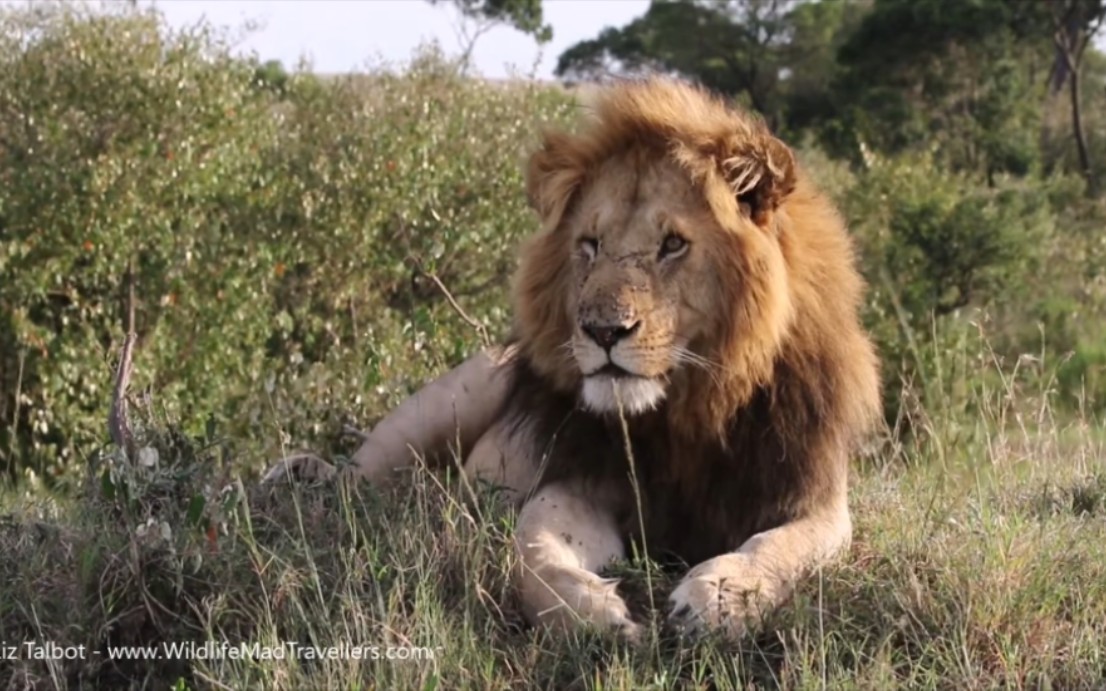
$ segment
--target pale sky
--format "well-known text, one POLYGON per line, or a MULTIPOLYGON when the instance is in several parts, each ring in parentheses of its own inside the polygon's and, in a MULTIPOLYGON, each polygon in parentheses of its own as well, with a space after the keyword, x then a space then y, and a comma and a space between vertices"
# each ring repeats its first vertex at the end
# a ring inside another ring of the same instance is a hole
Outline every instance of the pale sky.
MULTIPOLYGON (((241 27, 246 20, 258 20, 263 27, 240 43, 244 52, 255 51, 262 60, 278 59, 291 69, 303 54, 311 59, 314 71, 325 73, 345 72, 364 67, 374 61, 405 62, 421 42, 436 39, 448 55, 458 55, 461 50, 458 29, 462 23, 458 11, 447 1, 434 6, 424 0, 146 0, 141 4, 159 7, 172 27, 184 27, 204 17, 217 26, 241 27)), ((593 38, 606 26, 621 26, 645 12, 649 0, 543 0, 545 20, 553 26, 554 39, 544 47, 536 75, 540 78, 551 78, 558 56, 568 47, 581 40, 593 38)), ((532 38, 507 27, 497 27, 479 37, 473 56, 476 69, 481 75, 500 78, 515 72, 528 76, 540 53, 532 38)))

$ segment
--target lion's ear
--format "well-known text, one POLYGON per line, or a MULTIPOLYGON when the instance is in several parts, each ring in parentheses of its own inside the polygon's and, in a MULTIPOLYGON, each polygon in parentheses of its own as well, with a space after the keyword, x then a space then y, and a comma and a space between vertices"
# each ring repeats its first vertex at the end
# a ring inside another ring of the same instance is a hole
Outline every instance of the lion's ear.
POLYGON ((576 157, 572 137, 562 132, 548 131, 543 134, 543 145, 530 156, 526 172, 527 203, 537 212, 544 228, 552 230, 557 227, 577 190, 583 177, 583 169, 576 157))
POLYGON ((777 138, 765 135, 751 143, 744 141, 743 145, 725 150, 720 161, 723 177, 732 190, 741 209, 759 226, 765 227, 772 213, 794 189, 796 183, 795 158, 790 148, 777 138))

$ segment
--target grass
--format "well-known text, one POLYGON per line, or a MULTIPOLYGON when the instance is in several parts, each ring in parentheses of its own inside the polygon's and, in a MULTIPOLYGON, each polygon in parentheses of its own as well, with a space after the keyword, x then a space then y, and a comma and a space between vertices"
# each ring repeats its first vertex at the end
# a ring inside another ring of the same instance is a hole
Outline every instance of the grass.
MULTIPOLYGON (((512 514, 499 505, 490 487, 471 492, 446 474, 418 470, 391 490, 346 485, 261 488, 236 476, 215 434, 191 440, 152 424, 143 443, 158 451, 158 462, 130 466, 110 448, 95 456, 83 496, 63 503, 10 494, 4 504, 15 508, 0 525, 0 640, 12 643, 32 639, 100 651, 80 661, 5 660, 0 666, 0 684, 8 688, 531 688, 880 688, 1102 688, 1106 683, 1106 455, 1100 427, 1082 418, 1055 420, 1043 378, 993 367, 958 408, 949 402, 935 415, 916 414, 910 435, 893 436, 855 464, 851 497, 856 537, 847 558, 807 579, 791 602, 743 642, 681 642, 656 625, 641 647, 630 648, 593 631, 562 640, 525 626, 510 588, 512 514), (184 641, 330 646, 373 645, 381 659, 276 659, 108 660, 108 647, 184 641), (387 660, 388 650, 417 659, 387 660)), ((651 593, 660 605, 677 577, 631 561, 613 567, 636 611, 646 611, 651 593)))

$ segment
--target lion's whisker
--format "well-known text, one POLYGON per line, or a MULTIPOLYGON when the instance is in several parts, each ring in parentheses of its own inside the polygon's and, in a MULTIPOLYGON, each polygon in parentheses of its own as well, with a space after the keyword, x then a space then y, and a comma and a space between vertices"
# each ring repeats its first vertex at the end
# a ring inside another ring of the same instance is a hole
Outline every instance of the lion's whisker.
POLYGON ((708 374, 715 385, 721 385, 721 374, 724 370, 722 365, 702 356, 692 352, 681 346, 677 346, 673 348, 674 359, 677 363, 690 365, 699 368, 708 374))
POLYGON ((723 369, 721 365, 703 356, 697 354, 681 346, 677 346, 673 348, 673 353, 678 362, 692 364, 708 370, 719 370, 723 369))
POLYGON ((569 339, 554 349, 555 356, 566 363, 572 363, 574 359, 574 350, 573 339, 569 339))

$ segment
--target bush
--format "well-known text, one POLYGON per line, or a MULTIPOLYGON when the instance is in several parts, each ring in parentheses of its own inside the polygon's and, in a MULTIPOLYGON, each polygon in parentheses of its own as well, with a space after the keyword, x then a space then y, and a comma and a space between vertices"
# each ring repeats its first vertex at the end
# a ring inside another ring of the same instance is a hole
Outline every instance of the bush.
POLYGON ((889 158, 871 157, 839 197, 861 251, 861 264, 870 284, 867 320, 884 361, 885 404, 891 421, 900 416, 902 399, 916 398, 923 408, 947 404, 946 395, 963 396, 977 376, 973 369, 940 372, 941 366, 966 360, 955 356, 969 339, 984 335, 994 356, 1012 364, 1025 354, 1039 355, 1043 339, 1052 350, 1075 336, 1046 328, 1043 338, 1037 316, 1048 301, 1066 301, 1079 287, 1070 283, 1070 273, 1082 265, 1079 256, 1063 256, 1079 243, 1062 224, 1064 201, 1072 186, 1072 178, 1037 179, 997 178, 991 186, 942 168, 928 156, 906 154, 889 158), (961 394, 954 394, 947 387, 958 386, 961 394))
MULTIPOLYGON (((506 288, 517 240, 534 227, 522 193, 522 161, 540 123, 566 121, 572 114, 571 98, 560 88, 528 84, 497 85, 461 77, 461 68, 430 48, 404 66, 330 80, 231 55, 223 33, 207 25, 172 32, 157 12, 120 9, 92 12, 68 6, 43 5, 0 12, 0 421, 0 462, 10 474, 64 479, 102 443, 113 368, 125 330, 132 267, 138 344, 134 387, 155 419, 180 420, 190 434, 214 424, 247 467, 299 444, 344 451, 342 427, 370 423, 422 381, 473 351, 484 333, 501 337, 508 323, 506 288), (469 317, 458 315, 439 287, 446 286, 469 317)), ((1106 402, 1099 330, 1087 316, 1103 314, 1101 221, 1069 178, 991 177, 986 183, 921 153, 875 157, 856 169, 808 147, 802 154, 848 215, 871 287, 868 321, 884 357, 888 410, 896 416, 904 379, 925 405, 939 360, 983 324, 1000 358, 1041 350, 1040 321, 1050 350, 1075 355, 1058 377, 1067 401, 1082 405, 1078 393, 1106 402)))
POLYGON ((506 324, 503 291, 515 240, 532 226, 523 198, 519 164, 535 123, 566 115, 568 102, 558 90, 496 86, 460 79, 456 66, 430 50, 401 72, 381 70, 367 77, 322 81, 307 74, 280 75, 271 66, 232 57, 221 34, 208 25, 174 33, 154 11, 85 12, 52 7, 2 11, 0 24, 0 336, 3 379, 0 419, 15 421, 0 432, 0 450, 10 471, 21 468, 49 477, 67 475, 76 461, 103 441, 112 364, 125 329, 127 266, 134 266, 137 355, 135 384, 195 432, 210 416, 254 458, 335 432, 340 421, 368 422, 431 372, 457 361, 478 345, 477 334, 450 309, 430 275, 436 276, 485 327, 498 334, 506 324))

